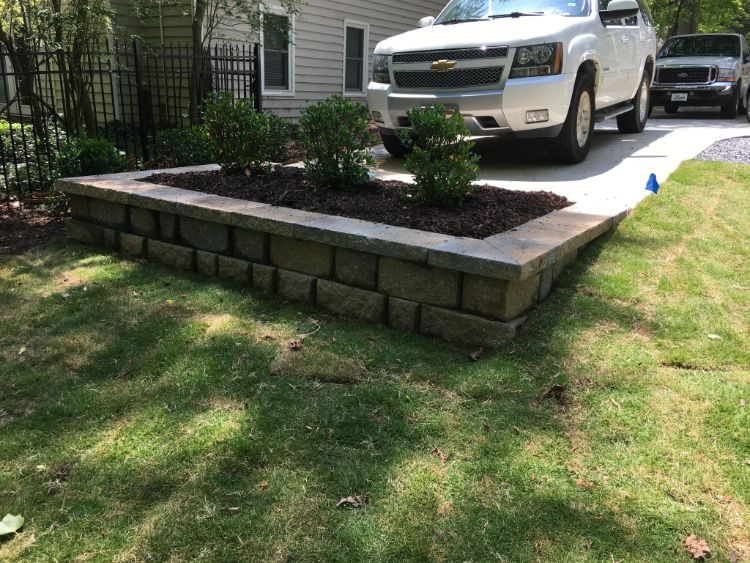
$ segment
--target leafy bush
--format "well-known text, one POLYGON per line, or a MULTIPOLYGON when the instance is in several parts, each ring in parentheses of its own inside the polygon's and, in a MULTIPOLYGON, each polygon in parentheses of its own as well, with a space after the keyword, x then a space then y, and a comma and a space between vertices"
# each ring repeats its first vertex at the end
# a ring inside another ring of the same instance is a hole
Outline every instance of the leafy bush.
POLYGON ((82 133, 78 136, 70 138, 62 144, 56 158, 56 166, 61 177, 78 176, 112 173, 121 171, 125 164, 124 159, 117 147, 110 140, 94 137, 89 137, 86 133, 82 133))
POLYGON ((468 140, 470 134, 458 112, 448 114, 444 106, 437 105, 429 107, 412 109, 406 114, 411 122, 412 132, 400 131, 401 142, 411 149, 405 160, 405 168, 415 176, 415 182, 407 190, 407 196, 438 206, 460 206, 472 188, 472 182, 477 179, 479 170, 478 163, 480 157, 471 153, 474 143, 468 140))
POLYGON ((160 131, 156 133, 154 142, 152 147, 153 159, 152 165, 162 168, 169 167, 198 165, 210 163, 212 159, 208 152, 206 133, 203 126, 194 126, 184 129, 169 129, 160 131))
POLYGON ((305 166, 313 181, 318 186, 344 190, 351 189, 369 180, 367 166, 373 164, 373 159, 366 147, 371 137, 368 111, 361 105, 340 95, 334 95, 322 102, 309 106, 303 113, 300 123, 302 142, 306 151, 305 166))
POLYGON ((231 93, 213 93, 203 106, 203 117, 207 140, 207 147, 210 155, 221 167, 224 172, 230 173, 237 172, 254 173, 268 171, 271 162, 281 160, 289 138, 289 132, 285 123, 275 114, 256 112, 251 99, 233 101, 231 93))

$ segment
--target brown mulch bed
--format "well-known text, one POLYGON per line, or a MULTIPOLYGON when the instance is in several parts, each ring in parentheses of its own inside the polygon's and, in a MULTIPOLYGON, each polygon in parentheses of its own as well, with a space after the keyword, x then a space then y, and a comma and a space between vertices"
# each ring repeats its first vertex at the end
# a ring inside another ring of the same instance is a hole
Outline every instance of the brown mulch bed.
POLYGON ((218 172, 175 174, 158 173, 142 181, 228 197, 253 201, 325 214, 347 217, 443 234, 481 239, 506 231, 556 210, 569 206, 573 203, 561 196, 548 192, 533 192, 513 191, 487 186, 480 186, 466 199, 461 209, 437 208, 423 204, 404 201, 402 194, 404 183, 396 181, 372 180, 357 191, 347 192, 314 189, 302 168, 279 167, 274 172, 261 176, 223 175, 218 172))
POLYGON ((65 214, 56 209, 54 205, 50 205, 48 192, 33 194, 22 202, 14 201, 7 203, 0 203, 0 257, 21 254, 32 248, 45 243, 52 238, 63 234, 64 230, 63 222, 65 214))

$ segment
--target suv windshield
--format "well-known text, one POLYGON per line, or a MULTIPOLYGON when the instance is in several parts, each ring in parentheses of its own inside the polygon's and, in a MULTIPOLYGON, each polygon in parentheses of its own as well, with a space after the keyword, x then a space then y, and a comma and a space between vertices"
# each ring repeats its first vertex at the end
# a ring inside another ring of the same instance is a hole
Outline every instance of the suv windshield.
POLYGON ((677 37, 668 40, 659 53, 658 58, 676 57, 707 56, 719 57, 723 56, 736 57, 740 57, 740 43, 738 37, 729 35, 707 35, 703 36, 677 37))
POLYGON ((467 21, 486 20, 503 17, 520 17, 526 15, 587 16, 589 12, 589 0, 452 0, 437 18, 435 25, 467 21))

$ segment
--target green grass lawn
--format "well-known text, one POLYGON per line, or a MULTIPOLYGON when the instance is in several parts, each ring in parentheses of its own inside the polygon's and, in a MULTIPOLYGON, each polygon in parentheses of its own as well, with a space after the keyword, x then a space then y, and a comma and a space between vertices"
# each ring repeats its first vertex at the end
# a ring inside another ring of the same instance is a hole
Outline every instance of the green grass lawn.
POLYGON ((532 316, 518 341, 473 363, 465 351, 420 337, 333 319, 315 311, 271 300, 251 291, 60 241, 0 263, 0 515, 22 513, 28 521, 21 533, 0 543, 0 560, 64 560, 463 561, 689 561, 682 540, 691 533, 709 542, 715 560, 748 559, 750 550, 750 167, 688 162, 610 236, 591 245, 532 316), (336 508, 340 497, 368 495, 364 509, 336 508), (542 395, 554 384, 566 386, 562 401, 542 395), (317 329, 296 351, 289 342, 317 329))

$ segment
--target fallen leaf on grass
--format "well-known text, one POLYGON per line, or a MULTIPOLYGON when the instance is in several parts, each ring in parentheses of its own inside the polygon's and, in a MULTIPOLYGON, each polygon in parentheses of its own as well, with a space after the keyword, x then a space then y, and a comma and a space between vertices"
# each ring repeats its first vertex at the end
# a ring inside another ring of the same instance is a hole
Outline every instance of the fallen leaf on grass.
POLYGON ((225 510, 230 513, 235 514, 240 512, 240 507, 227 507, 225 510))
POLYGON ((18 531, 23 525, 25 521, 24 517, 20 515, 15 515, 7 514, 0 523, 0 537, 6 535, 14 533, 18 531))
POLYGON ((363 508, 366 502, 366 497, 360 495, 358 496, 350 496, 342 498, 337 504, 336 507, 355 508, 363 508))
POLYGON ((262 480, 259 484, 259 489, 261 490, 265 490, 269 485, 269 484, 266 480, 262 480))
POLYGON ((431 451, 431 455, 440 459, 442 463, 446 463, 448 458, 447 457, 440 449, 436 448, 435 448, 431 451))
POLYGON ((747 403, 745 399, 741 399, 740 402, 740 406, 741 408, 745 408, 747 403))
POLYGON ((480 349, 469 354, 469 358, 473 361, 475 362, 479 360, 482 356, 485 349, 481 348, 480 349))
POLYGON ((708 334, 707 337, 712 340, 721 340, 721 336, 714 334, 708 334))
POLYGON ((711 554, 711 549, 705 540, 698 539, 694 534, 691 534, 682 542, 692 557, 696 560, 703 560, 711 554))
POLYGON ((291 350, 298 350, 302 347, 302 343, 299 339, 295 339, 290 341, 288 345, 291 350))
POLYGON ((557 384, 544 391, 537 401, 539 403, 550 397, 556 400, 559 404, 564 405, 566 402, 566 397, 565 395, 566 389, 564 385, 557 384))
POLYGON ((24 346, 22 347, 21 347, 18 353, 19 357, 27 352, 27 348, 28 347, 24 346))

